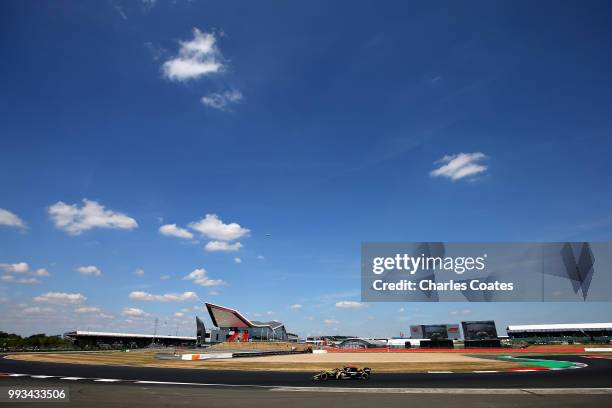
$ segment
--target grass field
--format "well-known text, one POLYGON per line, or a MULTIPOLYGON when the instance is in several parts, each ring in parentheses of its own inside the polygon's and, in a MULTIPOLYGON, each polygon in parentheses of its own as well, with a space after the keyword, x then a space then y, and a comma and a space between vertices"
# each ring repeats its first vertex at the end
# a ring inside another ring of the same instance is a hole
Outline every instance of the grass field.
MULTIPOLYGON (((410 350, 392 349, 388 350, 384 349, 362 352, 346 350, 324 354, 301 354, 194 361, 172 360, 159 360, 154 357, 161 350, 133 350, 129 352, 113 351, 82 353, 26 353, 12 354, 8 358, 24 360, 63 363, 175 368, 236 370, 315 371, 334 368, 343 365, 368 366, 379 372, 403 372, 500 370, 516 368, 520 364, 516 362, 495 360, 495 356, 506 355, 518 355, 526 357, 533 355, 582 355, 589 354, 602 358, 612 358, 612 352, 585 353, 583 346, 568 346, 552 348, 548 346, 531 346, 524 349, 498 349, 491 352, 484 350, 473 351, 457 349, 451 350, 432 350, 414 349, 410 350)), ((245 343, 216 346, 208 350, 221 352, 227 349, 263 349, 262 344, 253 344, 245 343)), ((176 353, 202 353, 202 350, 177 350, 176 353)), ((279 349, 280 342, 267 346, 279 349)), ((296 344, 287 344, 287 350, 296 344)), ((172 353, 172 350, 165 350, 164 353, 172 353)))
POLYGON ((433 353, 386 353, 343 353, 286 355, 218 360, 192 361, 172 360, 156 360, 154 351, 138 351, 132 352, 73 353, 68 354, 54 353, 38 354, 34 353, 14 354, 7 357, 13 359, 61 363, 138 366, 143 367, 151 367, 236 370, 313 371, 329 369, 344 365, 351 364, 362 366, 366 365, 379 372, 408 372, 447 371, 500 370, 518 367, 516 363, 457 354, 433 353))

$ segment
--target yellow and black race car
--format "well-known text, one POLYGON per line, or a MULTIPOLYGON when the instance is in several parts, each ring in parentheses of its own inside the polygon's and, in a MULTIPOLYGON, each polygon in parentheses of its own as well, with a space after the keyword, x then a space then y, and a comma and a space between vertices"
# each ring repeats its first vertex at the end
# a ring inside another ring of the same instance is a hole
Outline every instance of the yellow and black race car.
POLYGON ((369 380, 371 373, 371 369, 365 366, 363 369, 353 366, 348 366, 341 368, 337 368, 333 370, 329 371, 323 371, 313 376, 312 381, 327 381, 328 379, 335 380, 369 380))

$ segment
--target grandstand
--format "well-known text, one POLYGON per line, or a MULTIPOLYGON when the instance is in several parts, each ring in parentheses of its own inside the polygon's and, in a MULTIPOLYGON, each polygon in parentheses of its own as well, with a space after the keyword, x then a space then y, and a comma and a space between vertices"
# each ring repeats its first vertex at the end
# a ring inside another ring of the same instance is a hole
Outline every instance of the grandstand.
POLYGON ((135 348, 151 346, 151 345, 168 347, 173 346, 184 346, 193 347, 196 343, 196 337, 185 336, 158 335, 110 332, 100 332, 76 330, 70 332, 64 333, 64 338, 80 348, 135 348))
POLYGON ((507 333, 511 340, 532 343, 565 342, 577 342, 581 343, 588 342, 612 342, 612 323, 574 323, 572 324, 548 324, 526 325, 511 325, 507 327, 507 333))

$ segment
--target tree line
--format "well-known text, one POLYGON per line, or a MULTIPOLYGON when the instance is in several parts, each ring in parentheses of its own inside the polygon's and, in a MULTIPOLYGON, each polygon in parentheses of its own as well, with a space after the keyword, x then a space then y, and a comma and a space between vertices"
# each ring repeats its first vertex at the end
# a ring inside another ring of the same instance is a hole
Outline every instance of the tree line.
POLYGON ((73 348, 73 345, 68 341, 64 339, 59 335, 55 335, 49 336, 43 333, 35 334, 27 337, 23 337, 17 334, 0 331, 0 349, 10 350, 31 349, 62 349, 73 348))

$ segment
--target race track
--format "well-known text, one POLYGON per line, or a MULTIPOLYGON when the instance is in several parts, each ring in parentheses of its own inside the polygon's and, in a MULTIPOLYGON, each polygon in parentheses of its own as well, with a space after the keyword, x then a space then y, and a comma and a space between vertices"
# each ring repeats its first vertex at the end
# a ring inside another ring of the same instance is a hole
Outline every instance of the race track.
POLYGON ((22 374, 23 378, 33 376, 38 379, 48 379, 72 381, 89 381, 101 383, 127 383, 138 384, 159 382, 163 384, 177 383, 232 387, 238 386, 255 388, 280 387, 347 387, 378 388, 444 388, 483 389, 487 388, 506 389, 536 388, 540 389, 551 388, 575 389, 580 388, 612 388, 612 360, 574 356, 536 356, 531 358, 570 361, 587 364, 585 368, 540 372, 536 371, 524 372, 472 373, 373 373, 370 381, 329 381, 325 383, 311 383, 312 372, 263 372, 157 368, 48 363, 15 360, 0 358, 0 371, 5 379, 10 377, 5 374, 22 374))

